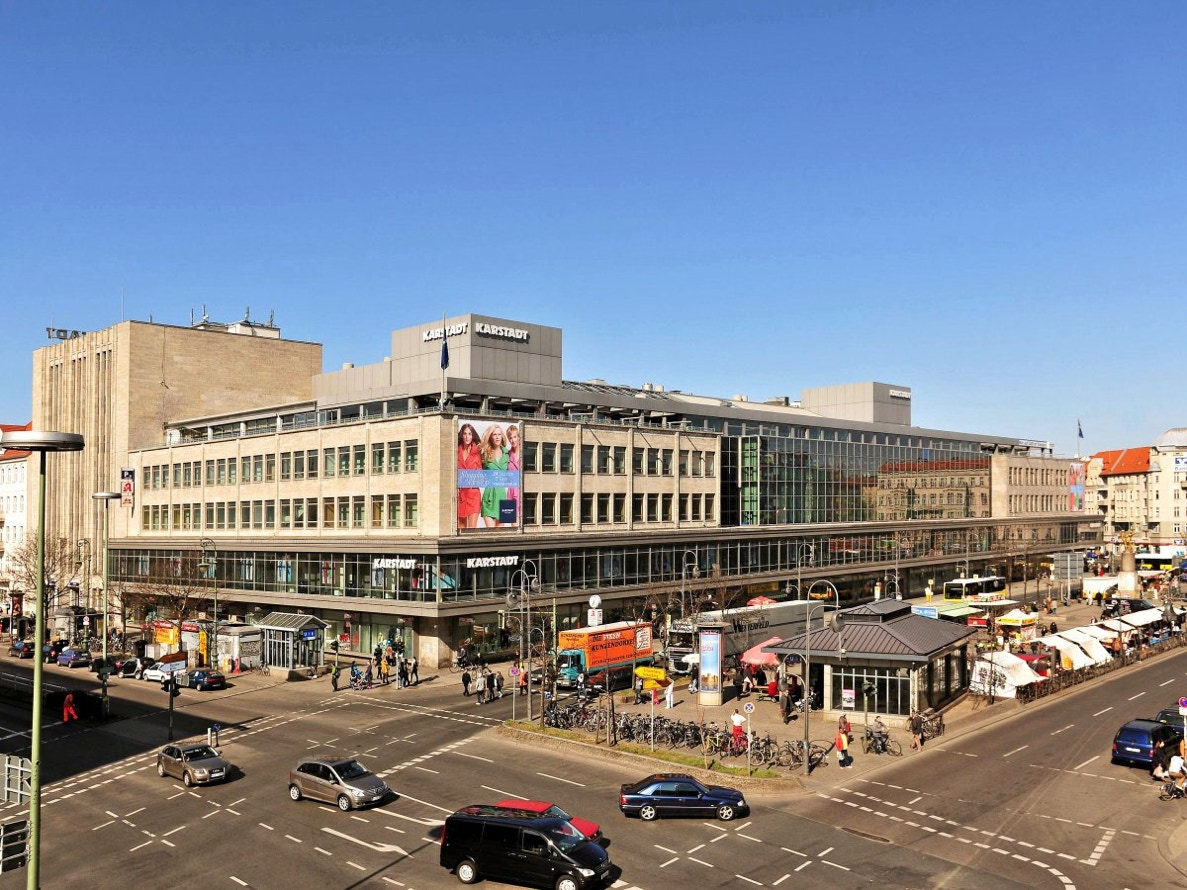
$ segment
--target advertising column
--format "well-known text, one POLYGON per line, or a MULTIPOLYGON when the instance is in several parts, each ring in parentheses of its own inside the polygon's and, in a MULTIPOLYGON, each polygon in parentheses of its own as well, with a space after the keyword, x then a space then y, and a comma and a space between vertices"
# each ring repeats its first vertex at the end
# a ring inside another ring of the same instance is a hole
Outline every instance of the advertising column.
POLYGON ((699 644, 699 659, 696 668, 698 672, 699 702, 702 707, 716 707, 723 703, 722 657, 724 624, 703 624, 698 624, 699 644))

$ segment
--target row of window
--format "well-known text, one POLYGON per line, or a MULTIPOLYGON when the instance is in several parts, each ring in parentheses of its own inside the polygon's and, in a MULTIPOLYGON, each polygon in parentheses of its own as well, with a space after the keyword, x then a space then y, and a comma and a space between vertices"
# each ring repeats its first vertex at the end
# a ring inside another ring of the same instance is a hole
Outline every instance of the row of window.
MULTIPOLYGON (((153 531, 264 529, 313 529, 414 528, 418 526, 418 495, 410 494, 362 495, 303 499, 253 500, 142 506, 142 529, 153 531)), ((524 494, 524 523, 528 525, 574 525, 575 495, 566 493, 524 494)), ((627 523, 627 496, 623 494, 580 495, 581 524, 627 523)), ((631 500, 631 521, 635 523, 654 522, 673 522, 674 497, 670 494, 635 494, 631 500)), ((682 494, 678 501, 681 521, 710 521, 714 519, 716 500, 713 494, 682 494)))
MULTIPOLYGON (((268 454, 249 455, 233 458, 151 465, 144 468, 144 487, 149 490, 258 483, 317 478, 338 477, 393 474, 418 471, 419 465, 419 444, 417 440, 371 443, 368 461, 368 446, 361 444, 268 454)), ((716 470, 715 452, 681 449, 678 455, 674 449, 632 448, 631 472, 635 475, 687 476, 714 477, 716 470)), ((550 473, 573 473, 575 448, 571 443, 526 442, 523 447, 523 470, 550 473)), ((626 475, 626 446, 581 445, 581 473, 589 475, 626 475)))
MULTIPOLYGON (((526 525, 574 525, 575 496, 569 493, 553 494, 526 493, 524 497, 524 509, 523 520, 526 525)), ((627 495, 620 493, 582 494, 580 498, 581 525, 593 525, 601 523, 626 524, 627 495)), ((631 499, 631 521, 635 523, 676 521, 673 512, 674 499, 672 494, 634 494, 631 499)), ((714 521, 716 497, 711 494, 682 494, 679 499, 680 521, 714 521)))
POLYGON ((141 515, 142 529, 154 531, 187 530, 284 529, 328 529, 367 528, 369 515, 371 528, 414 528, 418 526, 419 508, 418 495, 410 493, 378 496, 367 498, 363 496, 268 500, 252 500, 143 506, 141 515))
MULTIPOLYGON (((320 475, 324 478, 368 475, 367 445, 352 445, 286 452, 242 456, 238 458, 218 459, 146 466, 144 470, 144 487, 149 490, 272 482, 276 481, 278 469, 280 480, 317 479, 320 475)), ((371 444, 370 474, 377 475, 416 472, 419 468, 419 444, 416 439, 371 444)))

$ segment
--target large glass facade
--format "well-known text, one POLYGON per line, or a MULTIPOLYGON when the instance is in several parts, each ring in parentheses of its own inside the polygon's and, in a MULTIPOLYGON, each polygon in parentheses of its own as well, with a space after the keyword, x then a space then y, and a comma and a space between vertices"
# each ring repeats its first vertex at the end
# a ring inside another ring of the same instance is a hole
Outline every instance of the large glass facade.
MULTIPOLYGON (((493 556, 489 552, 442 556, 430 552, 366 553, 223 550, 221 541, 216 578, 208 580, 224 589, 279 594, 439 603, 504 599, 511 586, 524 583, 528 565, 542 589, 558 593, 579 591, 629 594, 659 587, 669 593, 694 585, 717 599, 745 597, 753 584, 781 596, 792 592, 782 585, 792 576, 807 586, 813 578, 828 577, 840 588, 845 603, 872 597, 873 585, 892 574, 897 560, 904 595, 919 595, 925 572, 911 573, 906 563, 913 559, 927 559, 926 575, 940 581, 958 571, 1007 574, 1009 561, 1022 557, 1024 546, 1031 555, 1076 544, 1079 527, 1077 519, 1023 525, 999 524, 979 528, 972 534, 964 527, 893 530, 853 530, 811 535, 758 534, 723 530, 716 543, 611 545, 582 547, 567 545, 493 556)), ((110 569, 113 582, 134 583, 162 576, 165 568, 194 554, 183 549, 113 549, 110 569)), ((718 601, 719 607, 737 604, 718 601)))
POLYGON ((754 433, 744 424, 728 424, 727 431, 739 425, 742 434, 726 436, 722 442, 723 481, 737 483, 722 485, 722 524, 729 526, 782 525, 798 523, 841 523, 896 519, 973 518, 989 516, 988 495, 989 457, 982 454, 978 443, 853 430, 764 424, 754 433))

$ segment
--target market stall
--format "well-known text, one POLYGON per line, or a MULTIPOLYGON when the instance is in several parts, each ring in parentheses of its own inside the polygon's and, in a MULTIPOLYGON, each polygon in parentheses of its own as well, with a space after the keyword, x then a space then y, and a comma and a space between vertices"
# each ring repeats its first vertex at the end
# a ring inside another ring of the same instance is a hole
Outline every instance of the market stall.
POLYGON ((970 686, 972 692, 996 697, 1013 698, 1020 687, 1043 682, 1043 678, 1033 671, 1024 660, 1010 653, 998 651, 983 655, 974 662, 970 686))
POLYGON ((1039 615, 1035 613, 1022 611, 1021 609, 1014 609, 996 618, 996 624, 999 633, 1015 642, 1024 642, 1032 640, 1038 635, 1037 630, 1039 615))

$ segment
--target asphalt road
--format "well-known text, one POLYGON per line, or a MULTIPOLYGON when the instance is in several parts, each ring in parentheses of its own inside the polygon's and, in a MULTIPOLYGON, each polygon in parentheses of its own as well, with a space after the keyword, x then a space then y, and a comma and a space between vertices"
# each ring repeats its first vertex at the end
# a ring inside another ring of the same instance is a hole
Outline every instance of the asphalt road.
MULTIPOLYGON (((697 819, 646 823, 624 819, 617 809, 617 786, 644 773, 639 765, 521 742, 493 730, 511 711, 511 697, 480 707, 461 695, 449 674, 414 689, 331 693, 327 682, 284 683, 258 676, 238 678, 226 692, 185 692, 177 701, 177 738, 202 735, 212 722, 221 722, 220 747, 240 772, 225 785, 193 789, 155 775, 155 752, 166 739, 162 712, 168 700, 157 684, 113 681, 113 711, 122 717, 104 725, 51 725, 46 732, 42 881, 45 886, 129 886, 280 887, 289 886, 437 888, 457 884, 437 863, 436 840, 443 817, 462 805, 516 796, 550 800, 603 825, 621 888, 818 887, 1102 888, 1187 885, 1159 852, 1185 811, 1178 802, 1162 803, 1145 772, 1109 763, 1111 735, 1122 720, 1159 710, 1187 692, 1187 676, 1177 654, 965 735, 949 734, 919 756, 891 761, 858 777, 835 770, 819 771, 807 791, 751 794, 752 815, 731 824, 697 819), (303 754, 350 753, 385 777, 398 796, 383 806, 354 813, 286 797, 287 770, 303 754)), ((19 743, 19 714, 0 711, 0 722, 19 743)), ((24 871, 0 875, 0 888, 23 886, 24 871)), ((5 822, 20 812, 11 805, 0 811, 5 822)))

